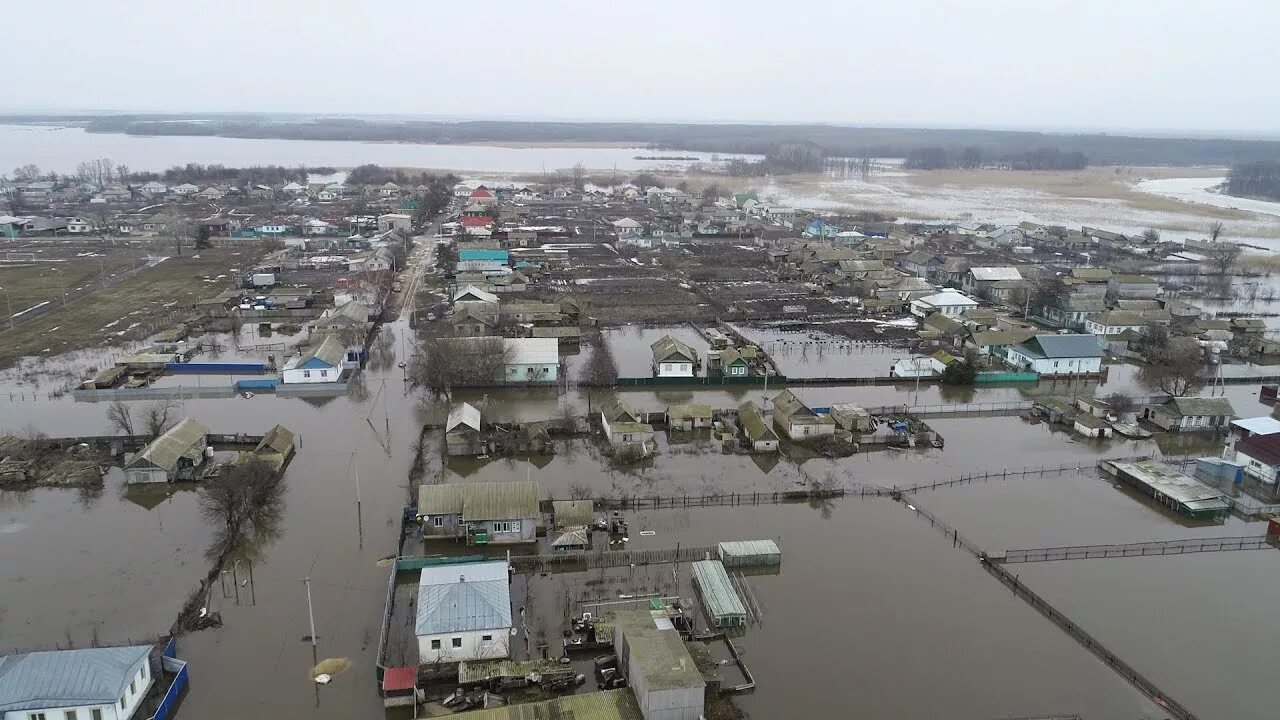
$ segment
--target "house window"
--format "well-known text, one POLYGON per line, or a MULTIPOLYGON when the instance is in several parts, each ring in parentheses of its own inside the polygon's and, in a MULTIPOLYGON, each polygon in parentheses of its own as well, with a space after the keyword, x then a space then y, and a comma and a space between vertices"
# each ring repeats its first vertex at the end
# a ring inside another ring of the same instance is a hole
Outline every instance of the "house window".
POLYGON ((77 720, 77 710, 65 710, 64 713, 64 720, 77 720))
POLYGON ((451 642, 453 648, 462 648, 462 637, 454 637, 451 642))
POLYGON ((136 681, 131 679, 129 687, 129 694, 136 694, 136 681))
POLYGON ((502 522, 494 522, 492 525, 493 532, 498 533, 507 533, 512 531, 512 523, 507 521, 502 522))
POLYGON ((91 720, 101 720, 103 718, 101 709, 95 708, 91 710, 91 720))
POLYGON ((306 378, 310 378, 311 374, 309 370, 304 370, 303 373, 303 377, 306 378))
POLYGON ((327 378, 327 370, 322 370, 320 373, 320 377, 323 378, 327 378))
POLYGON ((122 711, 125 708, 126 704, 125 697, 122 696, 119 700, 119 706, 122 711))
POLYGON ((140 676, 143 681, 147 680, 148 672, 148 666, 145 662, 140 669, 140 676))
POLYGON ((45 713, 29 713, 29 720, 46 720, 46 716, 45 713))
POLYGON ((441 640, 437 639, 433 639, 435 640, 431 640, 431 649, 436 650, 441 649, 441 640))
POLYGON ((492 635, 482 635, 482 641, 487 642, 492 641, 493 637, 492 635))
POLYGON ((436 527, 442 527, 444 523, 444 519, 443 516, 435 516, 433 519, 433 525, 436 527))

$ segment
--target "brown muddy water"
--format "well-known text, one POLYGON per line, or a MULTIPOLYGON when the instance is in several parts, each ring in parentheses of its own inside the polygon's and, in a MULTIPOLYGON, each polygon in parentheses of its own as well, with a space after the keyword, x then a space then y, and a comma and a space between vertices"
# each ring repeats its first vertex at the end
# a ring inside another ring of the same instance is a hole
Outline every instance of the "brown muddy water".
MULTIPOLYGON (((1129 718, 1151 716, 1151 707, 1123 683, 898 504, 849 499, 821 508, 794 506, 649 512, 636 517, 633 538, 638 548, 781 535, 786 558, 782 575, 752 579, 769 614, 743 641, 762 688, 740 702, 755 718, 806 717, 846 706, 864 717, 989 717, 1050 712, 1129 718)), ((447 406, 405 394, 397 362, 404 325, 396 323, 352 395, 328 399, 243 398, 182 400, 182 411, 218 432, 261 432, 278 422, 300 434, 301 446, 286 475, 285 513, 268 538, 248 549, 235 577, 248 584, 215 589, 212 604, 225 626, 183 637, 178 648, 192 666, 192 686, 181 712, 185 718, 378 716, 373 666, 388 571, 377 561, 394 551, 413 442, 423 421, 442 419, 447 406), (354 667, 323 688, 312 683, 308 670, 325 657, 351 657, 354 667), (311 576, 319 647, 309 645, 303 576, 311 576), (351 452, 357 452, 361 501, 358 510, 351 452)), ((194 494, 173 486, 140 502, 120 498, 119 478, 111 478, 100 497, 83 500, 76 491, 41 489, 0 495, 0 578, 3 588, 0 651, 61 643, 69 627, 80 644, 97 624, 101 641, 163 633, 208 566, 203 554, 213 535, 198 513, 194 494)), ((582 479, 598 493, 792 488, 831 475, 849 487, 902 486, 1000 467, 1092 463, 1099 457, 1158 450, 1155 444, 1067 442, 1067 436, 1013 417, 930 420, 948 440, 944 450, 867 453, 843 459, 779 460, 769 468, 746 456, 719 454, 663 438, 663 453, 647 467, 607 470, 588 443, 546 461, 450 462, 446 480, 539 478, 549 496, 582 479)), ((1098 526, 1080 520, 1081 537, 1100 541, 1176 537, 1187 531, 1101 481, 1070 477, 1058 484, 1016 485, 1030 505, 983 503, 978 496, 999 497, 979 485, 921 494, 920 501, 979 542, 1045 545, 1071 540, 1071 520, 1049 522, 1062 508, 1100 506, 1098 526), (1025 534, 985 537, 981 528, 1025 527, 1025 534)), ((46 398, 46 386, 12 374, 0 379, 3 404, 0 431, 17 431, 30 424, 54 436, 106 433, 105 405, 46 398)), ((845 400, 869 405, 993 401, 1026 398, 1027 388, 801 387, 801 397, 818 406, 845 400)), ((456 399, 480 402, 493 420, 545 420, 564 401, 585 413, 589 399, 584 392, 545 389, 463 391, 456 399)), ((637 409, 654 410, 691 399, 721 407, 763 397, 762 388, 641 391, 623 393, 637 409)), ((1212 681, 1229 684, 1236 666, 1167 654, 1139 665, 1185 702, 1178 678, 1193 671, 1212 681)), ((1225 612, 1221 602, 1209 616, 1185 618, 1215 636, 1243 636, 1264 627, 1252 613, 1225 612)), ((1235 594, 1233 582, 1248 588, 1256 553, 1239 553, 1215 587, 1235 605, 1267 596, 1235 594)), ((1250 385, 1226 388, 1242 416, 1269 413, 1250 385)), ((1187 577, 1171 563, 1151 566, 1157 588, 1187 577)), ((1256 708, 1271 704, 1264 691, 1232 686, 1238 700, 1256 708)), ((1080 594, 1110 601, 1113 587, 1102 581, 1080 586, 1080 594)), ((1247 643, 1237 662, 1264 664, 1247 643)), ((86 352, 67 362, 88 365, 101 360, 86 352)), ((440 474, 440 458, 431 455, 428 476, 440 474)))

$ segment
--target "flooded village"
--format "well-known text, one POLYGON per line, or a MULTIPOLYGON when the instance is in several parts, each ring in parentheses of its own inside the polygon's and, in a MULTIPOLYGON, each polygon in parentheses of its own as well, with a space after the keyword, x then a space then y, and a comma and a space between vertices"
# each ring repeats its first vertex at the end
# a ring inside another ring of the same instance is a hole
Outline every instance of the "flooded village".
POLYGON ((1267 602, 1280 583, 1280 421, 1273 412, 1280 375, 1280 305, 1263 249, 1208 228, 1209 240, 1084 226, 895 218, 872 212, 803 210, 749 188, 736 193, 695 173, 567 170, 515 181, 367 165, 349 169, 181 167, 145 174, 96 160, 77 177, 12 179, 0 186, 0 280, 8 305, 0 340, 0 588, 0 709, 17 717, 161 717, 759 718, 840 716, 1006 718, 1271 718, 1267 602), (29 679, 83 668, 128 691, 77 697, 56 683, 36 694, 29 679))

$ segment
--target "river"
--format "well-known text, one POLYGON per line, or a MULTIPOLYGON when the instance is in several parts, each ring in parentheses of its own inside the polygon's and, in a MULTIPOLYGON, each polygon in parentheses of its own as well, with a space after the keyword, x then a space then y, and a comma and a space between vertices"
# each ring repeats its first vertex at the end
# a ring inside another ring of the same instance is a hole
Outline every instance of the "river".
POLYGON ((46 171, 73 173, 80 161, 106 157, 135 171, 158 171, 186 163, 220 164, 231 167, 262 165, 353 167, 367 162, 392 167, 443 169, 476 173, 538 173, 570 168, 579 162, 590 169, 627 171, 686 168, 694 161, 640 160, 636 157, 668 156, 697 157, 701 163, 744 156, 718 155, 688 151, 659 151, 638 147, 585 147, 561 146, 512 148, 499 146, 232 138, 211 136, 139 136, 110 133, 89 133, 78 127, 22 125, 0 125, 0 172, 7 173, 21 165, 34 164, 46 171))
POLYGON ((1213 189, 1226 182, 1226 177, 1192 177, 1190 178, 1166 178, 1141 181, 1134 186, 1137 190, 1189 202, 1225 208, 1236 209, 1280 217, 1280 202, 1235 197, 1217 192, 1213 189))

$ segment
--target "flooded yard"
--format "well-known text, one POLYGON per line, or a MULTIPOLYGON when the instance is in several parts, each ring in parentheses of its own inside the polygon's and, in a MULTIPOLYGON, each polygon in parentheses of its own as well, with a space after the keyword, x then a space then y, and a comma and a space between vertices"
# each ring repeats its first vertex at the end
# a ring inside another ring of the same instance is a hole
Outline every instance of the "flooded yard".
POLYGON ((687 325, 654 327, 631 326, 604 329, 601 333, 611 349, 617 366, 619 378, 653 378, 653 355, 651 346, 666 335, 686 344, 697 354, 700 365, 695 374, 704 378, 708 373, 707 352, 711 347, 696 330, 687 325))
POLYGON ((889 375, 890 368, 897 359, 911 356, 911 352, 902 346, 852 340, 828 333, 815 326, 810 326, 803 329, 786 329, 761 325, 745 325, 735 328, 757 345, 770 357, 781 374, 793 378, 823 378, 884 377, 889 375))

